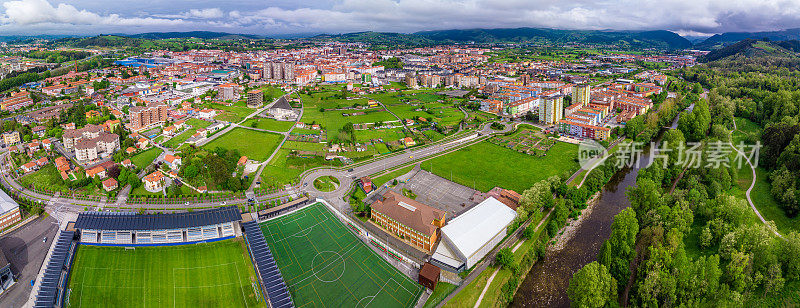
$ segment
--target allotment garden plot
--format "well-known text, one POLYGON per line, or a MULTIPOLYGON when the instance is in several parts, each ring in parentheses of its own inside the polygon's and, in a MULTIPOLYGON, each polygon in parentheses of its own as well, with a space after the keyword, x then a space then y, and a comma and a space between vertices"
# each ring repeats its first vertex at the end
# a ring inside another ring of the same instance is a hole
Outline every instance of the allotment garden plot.
POLYGON ((267 307, 259 290, 255 272, 243 242, 239 239, 211 243, 173 246, 127 248, 123 247, 104 247, 82 245, 78 247, 70 277, 68 303, 70 307, 267 307))
POLYGON ((555 145, 557 141, 546 137, 545 135, 538 130, 524 128, 508 136, 496 136, 489 139, 489 142, 501 146, 514 150, 518 152, 539 157, 545 156, 548 150, 555 145))
POLYGON ((322 204, 317 203, 288 215, 262 223, 262 229, 290 292, 294 303, 298 307, 413 307, 422 291, 419 285, 398 271, 370 249, 346 227, 322 204))

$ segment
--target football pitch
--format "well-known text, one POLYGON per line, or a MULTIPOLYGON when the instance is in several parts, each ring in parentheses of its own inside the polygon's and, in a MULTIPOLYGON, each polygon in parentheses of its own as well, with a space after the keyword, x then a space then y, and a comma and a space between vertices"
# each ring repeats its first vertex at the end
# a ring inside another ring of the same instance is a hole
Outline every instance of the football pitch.
POLYGON ((317 203, 290 214, 262 223, 261 227, 296 307, 413 307, 422 292, 422 287, 389 264, 369 248, 338 220, 323 204, 317 203))
POLYGON ((261 297, 252 263, 246 250, 245 243, 239 238, 210 243, 173 246, 123 248, 80 245, 77 250, 69 282, 69 307, 267 307, 261 297))

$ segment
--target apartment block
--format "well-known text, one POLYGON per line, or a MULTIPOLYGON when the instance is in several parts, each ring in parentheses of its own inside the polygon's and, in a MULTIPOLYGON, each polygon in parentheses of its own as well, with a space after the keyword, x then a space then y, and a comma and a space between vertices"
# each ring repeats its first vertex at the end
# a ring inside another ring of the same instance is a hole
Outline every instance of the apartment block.
POLYGON ((138 131, 162 124, 168 119, 168 106, 162 103, 151 103, 144 107, 140 106, 131 107, 129 113, 130 121, 129 128, 134 131, 138 131))

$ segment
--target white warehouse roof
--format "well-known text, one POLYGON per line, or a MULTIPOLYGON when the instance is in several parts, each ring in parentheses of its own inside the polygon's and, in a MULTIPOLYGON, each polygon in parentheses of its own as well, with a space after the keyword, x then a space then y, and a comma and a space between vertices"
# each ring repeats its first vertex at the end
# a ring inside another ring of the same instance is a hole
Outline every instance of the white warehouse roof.
POLYGON ((513 221, 516 216, 516 212, 504 204, 493 197, 489 197, 466 212, 453 219, 445 226, 440 230, 454 246, 453 248, 457 250, 465 257, 470 258, 481 248, 493 239, 498 233, 502 231, 513 221))
POLYGON ((13 210, 19 207, 18 203, 2 190, 0 190, 0 215, 4 214, 13 210))

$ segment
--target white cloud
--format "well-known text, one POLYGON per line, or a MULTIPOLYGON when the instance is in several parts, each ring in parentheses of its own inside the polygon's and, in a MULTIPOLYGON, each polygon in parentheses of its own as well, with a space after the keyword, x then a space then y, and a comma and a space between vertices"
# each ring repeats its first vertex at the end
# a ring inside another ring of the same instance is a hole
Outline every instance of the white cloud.
POLYGON ((2 3, 6 10, 0 20, 5 25, 15 25, 20 29, 38 29, 47 25, 56 30, 73 29, 76 33, 94 27, 95 32, 107 32, 116 25, 134 25, 157 31, 179 31, 223 28, 227 31, 258 33, 322 32, 333 33, 357 31, 384 31, 411 32, 425 30, 464 28, 537 27, 572 29, 597 29, 642 30, 665 29, 682 33, 703 34, 727 31, 761 31, 800 27, 800 1, 794 0, 498 0, 305 0, 300 3, 289 0, 241 0, 221 8, 202 8, 218 2, 189 0, 170 0, 168 5, 160 3, 146 6, 132 0, 70 0, 70 4, 50 4, 60 0, 13 0, 2 3))
POLYGON ((217 8, 208 8, 204 9, 191 9, 185 12, 177 14, 156 14, 153 16, 164 18, 172 18, 195 19, 217 19, 222 18, 225 14, 221 9, 217 8))
POLYGON ((208 8, 206 9, 192 9, 188 12, 189 16, 208 19, 212 19, 219 18, 223 17, 224 14, 221 9, 217 8, 208 8))
POLYGON ((5 13, 0 20, 4 23, 23 26, 49 23, 54 24, 89 25, 109 25, 132 26, 146 25, 149 26, 173 26, 183 24, 185 21, 178 19, 167 19, 147 17, 141 18, 125 18, 121 17, 117 14, 101 15, 85 10, 80 10, 73 6, 68 4, 59 4, 55 7, 45 0, 19 0, 17 1, 9 1, 2 4, 5 9, 5 13))

